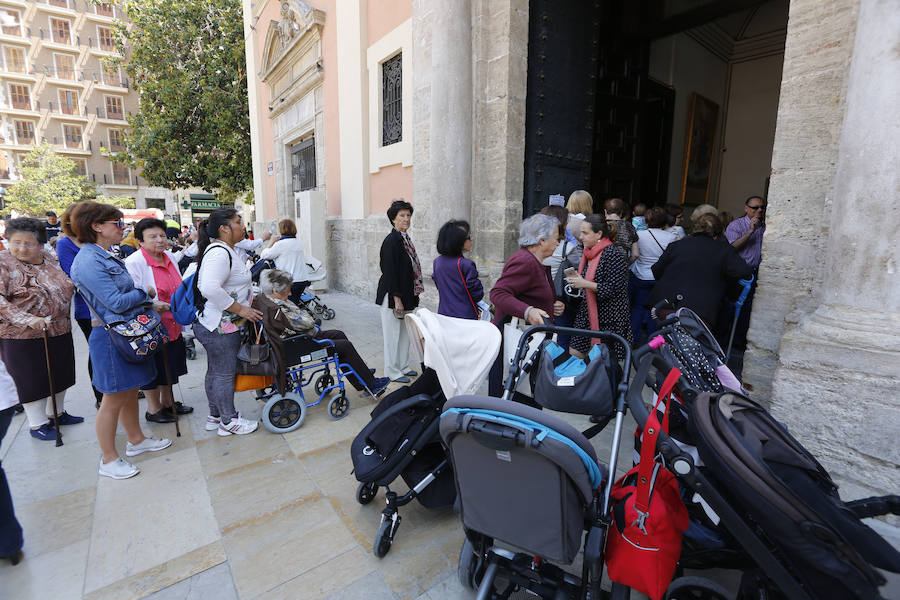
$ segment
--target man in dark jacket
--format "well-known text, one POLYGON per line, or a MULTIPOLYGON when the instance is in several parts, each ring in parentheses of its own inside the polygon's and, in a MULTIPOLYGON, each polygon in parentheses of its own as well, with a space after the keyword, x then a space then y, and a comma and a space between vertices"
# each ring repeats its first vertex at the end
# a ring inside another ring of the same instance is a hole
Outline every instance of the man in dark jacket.
POLYGON ((730 283, 749 276, 753 270, 740 256, 732 245, 715 239, 722 234, 721 220, 715 215, 704 215, 698 221, 691 236, 669 244, 652 269, 656 283, 647 299, 648 308, 665 299, 674 302, 679 295, 683 298, 680 305, 689 308, 695 312, 711 327, 715 326, 721 302, 730 283))

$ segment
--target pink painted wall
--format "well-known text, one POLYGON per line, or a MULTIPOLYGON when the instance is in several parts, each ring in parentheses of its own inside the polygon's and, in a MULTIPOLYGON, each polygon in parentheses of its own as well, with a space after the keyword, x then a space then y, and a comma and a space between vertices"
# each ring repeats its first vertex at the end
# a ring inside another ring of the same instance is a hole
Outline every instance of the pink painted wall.
POLYGON ((338 85, 336 8, 334 0, 316 0, 315 7, 326 12, 325 24, 322 33, 323 55, 323 91, 324 113, 327 215, 341 215, 340 153, 340 128, 338 106, 338 85))
POLYGON ((265 43, 270 23, 279 20, 280 3, 270 1, 261 14, 256 24, 255 48, 257 65, 254 73, 248 75, 248 85, 255 85, 258 102, 259 126, 262 157, 262 170, 261 174, 263 181, 264 198, 255 200, 265 202, 267 215, 276 215, 277 211, 276 186, 276 175, 268 175, 268 166, 270 162, 274 162, 274 133, 273 122, 269 117, 269 106, 271 99, 269 87, 258 78, 265 58, 265 43))
POLYGON ((412 167, 403 167, 399 164, 382 168, 378 173, 370 175, 370 214, 384 214, 392 201, 402 199, 415 204, 413 200, 413 186, 412 167))
POLYGON ((370 0, 367 4, 367 43, 370 45, 376 42, 399 25, 412 17, 412 5, 411 0, 370 0))

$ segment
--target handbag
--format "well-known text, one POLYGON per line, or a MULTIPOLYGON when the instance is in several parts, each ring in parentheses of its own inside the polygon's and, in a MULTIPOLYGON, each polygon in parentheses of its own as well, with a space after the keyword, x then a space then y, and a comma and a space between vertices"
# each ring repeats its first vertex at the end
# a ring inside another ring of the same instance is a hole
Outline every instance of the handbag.
POLYGON ((673 367, 662 385, 656 405, 645 423, 640 462, 613 485, 611 496, 611 511, 612 521, 609 528, 606 549, 606 565, 610 579, 645 594, 653 600, 662 600, 673 576, 681 553, 682 534, 689 526, 688 512, 681 499, 677 478, 656 460, 656 442, 660 427, 668 432, 669 396, 681 373, 673 367), (662 401, 666 401, 662 425, 659 421, 657 409, 662 401))
POLYGON ((98 321, 109 335, 112 345, 126 362, 137 364, 142 364, 159 352, 165 344, 170 341, 166 330, 162 323, 160 315, 152 310, 145 310, 133 317, 110 323, 106 323, 86 300, 79 290, 94 319, 98 321))
POLYGON ((261 323, 252 323, 244 329, 244 337, 237 353, 237 363, 236 374, 249 375, 275 376, 278 371, 276 359, 265 333, 261 323))
MULTIPOLYGON (((511 321, 503 325, 503 356, 504 364, 511 370, 512 364, 516 357, 519 344, 525 330, 528 326, 524 319, 512 316, 511 321)), ((523 362, 527 362, 527 359, 540 350, 541 343, 546 339, 545 333, 536 333, 528 342, 528 348, 523 358, 523 362)), ((522 393, 528 396, 532 396, 532 386, 529 378, 521 374, 513 391, 522 393)))
POLYGON ((481 300, 477 303, 475 303, 468 288, 464 277, 461 270, 461 256, 457 262, 458 271, 464 288, 471 303, 477 319, 480 320, 491 321, 490 307, 485 302, 481 300))
POLYGON ((545 341, 541 350, 541 358, 537 365, 534 388, 536 402, 547 409, 577 414, 606 416, 611 415, 614 410, 614 393, 616 386, 609 349, 604 344, 595 344, 584 360, 571 355, 553 341, 545 341))

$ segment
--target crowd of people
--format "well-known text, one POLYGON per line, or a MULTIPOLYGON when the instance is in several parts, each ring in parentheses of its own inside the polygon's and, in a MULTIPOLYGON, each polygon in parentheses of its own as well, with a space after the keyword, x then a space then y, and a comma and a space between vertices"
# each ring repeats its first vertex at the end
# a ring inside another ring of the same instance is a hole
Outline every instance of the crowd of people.
MULTIPOLYGON (((217 208, 204 220, 183 228, 159 219, 142 219, 127 232, 122 212, 112 205, 89 201, 72 205, 59 216, 49 211, 45 220, 25 217, 7 220, 0 259, 0 441, 17 409, 23 411, 33 439, 54 440, 58 429, 85 421, 65 411, 65 393, 77 381, 71 316, 89 343, 88 373, 98 408, 94 427, 101 452, 99 475, 117 479, 132 477, 140 471, 117 450, 115 436, 119 423, 126 433, 125 457, 165 450, 172 441, 145 435, 140 424, 138 391, 146 397, 145 422, 168 423, 195 408, 174 400, 173 387, 188 371, 186 329, 172 315, 172 301, 184 281, 195 274, 192 296, 197 316, 188 329, 206 350, 205 394, 208 406, 205 428, 221 437, 255 432, 258 422, 241 416, 234 403, 238 352, 248 323, 265 323, 286 337, 299 334, 333 341, 341 358, 358 375, 349 379, 355 388, 378 397, 393 382, 408 383, 418 374, 410 363, 409 340, 403 317, 419 305, 425 274, 409 232, 414 210, 410 202, 394 201, 386 212, 391 228, 381 245, 376 298, 384 336, 384 377, 377 377, 342 331, 322 331, 300 299, 310 280, 309 265, 293 220, 284 219, 259 239, 249 238, 240 214, 232 208, 217 208), (152 322, 155 313, 167 340, 150 358, 137 360, 124 354, 114 337, 117 324, 152 322), (255 296, 250 253, 267 262, 255 296)), ((609 198, 599 207, 587 191, 573 191, 565 206, 552 205, 521 221, 517 250, 508 259, 488 295, 472 258, 472 227, 464 220, 450 220, 439 229, 431 276, 439 296, 438 313, 455 318, 491 320, 500 329, 514 317, 533 325, 549 322, 581 329, 612 331, 632 343, 642 343, 653 328, 648 309, 659 300, 677 298, 719 332, 731 284, 755 274, 760 263, 766 201, 756 195, 745 201, 745 216, 726 225, 715 207, 706 205, 693 209, 686 233, 680 207, 628 206, 622 199, 609 198)), ((0 556, 18 562, 23 535, 15 517, 5 475, 0 467, 0 556)), ((577 335, 557 340, 573 356, 584 358, 600 339, 577 335)), ((500 396, 503 365, 499 356, 489 376, 489 394, 500 396)), ((745 342, 747 320, 737 326, 736 348, 745 342)))

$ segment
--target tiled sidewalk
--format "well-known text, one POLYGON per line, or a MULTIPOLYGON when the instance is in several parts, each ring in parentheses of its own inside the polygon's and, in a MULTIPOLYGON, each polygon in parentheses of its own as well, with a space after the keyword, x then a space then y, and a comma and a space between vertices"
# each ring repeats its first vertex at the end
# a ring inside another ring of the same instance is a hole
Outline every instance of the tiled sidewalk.
MULTIPOLYGON (((350 471, 349 442, 368 421, 373 402, 350 390, 351 412, 339 422, 328 418, 325 403, 309 408, 304 426, 291 433, 277 436, 261 427, 254 435, 221 438, 203 428, 207 408, 202 386, 206 360, 202 348, 175 395, 197 410, 182 422, 182 438, 174 438, 174 426, 145 424, 145 433, 174 439, 171 449, 134 458, 142 473, 123 482, 97 476, 99 453, 93 426, 96 413, 86 374, 86 343, 75 334, 79 382, 66 396, 67 411, 87 418, 84 424, 64 428, 64 447, 30 438, 22 416, 16 417, 0 451, 20 520, 25 530, 25 560, 16 567, 0 562, 0 599, 124 599, 132 598, 218 600, 261 598, 407 599, 450 600, 475 597, 456 582, 457 556, 463 537, 458 518, 451 510, 428 511, 415 502, 401 509, 403 520, 391 552, 382 560, 372 555, 372 543, 378 526, 383 494, 366 507, 355 501, 356 482, 350 471)), ((377 307, 371 302, 334 292, 322 297, 338 316, 324 326, 344 330, 370 365, 382 372, 382 340, 377 307)), ((262 405, 248 393, 240 393, 237 407, 249 418, 258 418, 262 405)), ((593 441, 600 457, 608 455, 610 427, 593 441)), ((619 468, 630 465, 629 436, 625 434, 619 468)), ((569 417, 578 428, 588 426, 585 417, 569 417)), ((120 434, 119 447, 124 450, 125 439, 120 434)), ((634 429, 629 417, 626 434, 634 429)))

